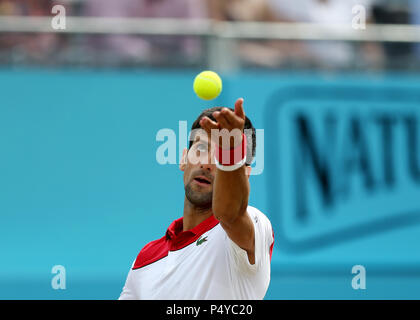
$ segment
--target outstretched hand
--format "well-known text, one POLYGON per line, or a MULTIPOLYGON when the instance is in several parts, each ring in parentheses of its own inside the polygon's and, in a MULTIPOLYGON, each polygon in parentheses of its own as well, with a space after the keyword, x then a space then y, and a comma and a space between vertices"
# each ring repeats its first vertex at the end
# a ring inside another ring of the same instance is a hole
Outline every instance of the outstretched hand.
POLYGON ((215 122, 206 116, 200 120, 200 125, 208 134, 215 143, 225 149, 234 147, 242 141, 242 134, 245 122, 245 114, 243 106, 244 98, 239 98, 235 103, 234 112, 228 108, 222 108, 221 111, 214 111, 213 116, 216 120, 215 122))

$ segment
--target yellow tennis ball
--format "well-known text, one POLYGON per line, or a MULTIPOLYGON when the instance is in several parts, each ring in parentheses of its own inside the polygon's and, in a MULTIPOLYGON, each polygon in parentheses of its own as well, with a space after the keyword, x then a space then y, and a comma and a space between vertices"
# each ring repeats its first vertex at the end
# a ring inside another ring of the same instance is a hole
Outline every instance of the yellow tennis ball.
POLYGON ((205 100, 210 100, 216 98, 221 93, 222 89, 222 81, 218 74, 212 71, 203 71, 196 76, 194 80, 193 88, 198 97, 205 100))

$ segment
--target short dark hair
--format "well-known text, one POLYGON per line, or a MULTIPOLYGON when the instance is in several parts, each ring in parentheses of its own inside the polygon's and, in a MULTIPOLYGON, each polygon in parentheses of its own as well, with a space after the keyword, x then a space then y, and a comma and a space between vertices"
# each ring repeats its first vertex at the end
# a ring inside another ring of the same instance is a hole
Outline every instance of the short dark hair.
MULTIPOLYGON (((246 134, 247 142, 247 146, 246 165, 250 166, 255 156, 256 150, 256 131, 251 122, 249 118, 245 115, 244 133, 246 134), (246 132, 245 129, 249 129, 246 132)), ((206 116, 215 122, 217 120, 213 116, 214 111, 221 111, 223 107, 214 107, 204 110, 194 122, 191 128, 193 134, 195 129, 202 129, 199 123, 202 118, 206 116)), ((192 135, 189 142, 189 150, 192 146, 194 139, 192 135)), ((233 111, 235 111, 231 108, 227 108, 233 111)))

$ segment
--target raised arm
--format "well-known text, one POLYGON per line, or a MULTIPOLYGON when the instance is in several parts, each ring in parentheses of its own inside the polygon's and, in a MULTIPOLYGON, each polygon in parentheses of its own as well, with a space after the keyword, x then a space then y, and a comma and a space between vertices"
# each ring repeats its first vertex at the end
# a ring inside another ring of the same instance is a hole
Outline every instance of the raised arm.
MULTIPOLYGON (((225 171, 222 166, 218 166, 216 170, 213 188, 212 210, 214 215, 226 232, 230 239, 247 252, 249 261, 253 265, 255 261, 255 249, 254 228, 251 219, 247 213, 247 209, 250 190, 249 179, 250 167, 243 165, 236 169, 231 171, 225 171)), ((209 117, 204 117, 200 122, 201 127, 210 135, 217 148, 220 146, 224 149, 235 148, 242 144, 242 137, 245 121, 245 113, 243 107, 243 98, 236 100, 234 111, 227 108, 214 112, 213 115, 217 122, 213 121, 209 117), (228 139, 223 129, 227 129, 230 134, 228 139), (215 130, 219 130, 219 135, 215 135, 215 130)))

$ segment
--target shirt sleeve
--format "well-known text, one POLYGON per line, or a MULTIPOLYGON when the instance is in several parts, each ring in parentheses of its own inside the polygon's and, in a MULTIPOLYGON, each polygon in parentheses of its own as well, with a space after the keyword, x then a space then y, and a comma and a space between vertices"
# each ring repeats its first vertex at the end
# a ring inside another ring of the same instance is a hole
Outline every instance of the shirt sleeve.
MULTIPOLYGON (((139 299, 134 288, 133 272, 131 267, 130 270, 126 279, 126 281, 122 291, 118 300, 135 300, 139 299)), ((135 262, 135 260, 132 265, 133 266, 135 262)))
POLYGON ((241 248, 228 237, 227 237, 228 245, 233 264, 240 272, 249 273, 254 273, 263 270, 270 270, 270 266, 272 251, 274 243, 274 236, 271 224, 268 218, 261 212, 258 209, 248 206, 247 212, 253 223, 255 235, 255 263, 251 264, 248 259, 247 251, 241 248))

